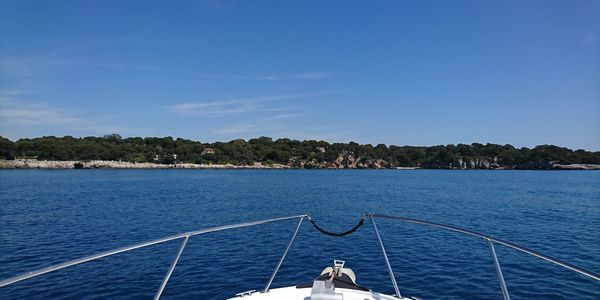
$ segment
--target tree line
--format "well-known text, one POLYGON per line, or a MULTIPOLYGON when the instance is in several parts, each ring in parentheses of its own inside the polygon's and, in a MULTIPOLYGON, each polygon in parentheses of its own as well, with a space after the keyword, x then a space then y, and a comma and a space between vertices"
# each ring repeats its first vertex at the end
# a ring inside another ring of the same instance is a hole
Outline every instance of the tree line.
POLYGON ((576 150, 550 145, 542 145, 531 148, 516 148, 511 145, 485 144, 475 143, 471 144, 441 145, 431 147, 358 144, 354 142, 344 143, 330 143, 323 141, 307 140, 301 141, 284 138, 274 140, 268 137, 263 137, 247 140, 238 139, 227 142, 204 143, 186 139, 167 137, 135 137, 123 138, 116 133, 99 137, 89 137, 77 138, 69 136, 59 137, 51 136, 19 139, 15 142, 0 136, 0 159, 72 160, 82 161, 97 160, 168 163, 181 162, 188 163, 250 165, 259 162, 267 164, 281 164, 304 168, 323 167, 381 167, 385 168, 404 167, 439 168, 522 168, 526 169, 547 168, 553 164, 600 164, 600 151, 593 152, 580 149, 576 150))

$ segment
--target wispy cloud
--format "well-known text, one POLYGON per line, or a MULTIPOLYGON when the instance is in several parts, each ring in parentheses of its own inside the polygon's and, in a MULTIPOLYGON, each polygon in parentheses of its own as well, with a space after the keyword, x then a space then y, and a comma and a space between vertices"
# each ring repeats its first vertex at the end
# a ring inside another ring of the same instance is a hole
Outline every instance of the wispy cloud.
POLYGON ((227 101, 221 101, 197 103, 182 103, 173 105, 169 110, 182 114, 194 114, 217 115, 248 112, 258 110, 257 103, 250 100, 246 101, 238 100, 229 100, 227 101))
POLYGON ((43 55, 39 56, 4 56, 0 57, 0 73, 13 78, 24 78, 37 77, 41 72, 50 70, 55 71, 60 71, 74 67, 92 67, 108 69, 120 71, 129 70, 154 71, 159 69, 153 66, 143 65, 127 64, 115 62, 91 59, 60 57, 55 57, 48 55, 43 55))
POLYGON ((237 125, 229 126, 227 127, 215 130, 214 133, 220 135, 238 135, 244 133, 255 132, 258 130, 260 130, 258 126, 253 124, 239 124, 237 125))
POLYGON ((284 113, 282 114, 278 114, 271 116, 265 117, 259 120, 264 122, 273 121, 278 121, 286 119, 294 118, 303 115, 298 113, 292 114, 288 113, 284 113))
POLYGON ((327 78, 332 76, 331 73, 323 72, 310 72, 306 73, 284 74, 275 75, 277 74, 250 75, 236 74, 199 74, 195 75, 196 77, 210 79, 218 79, 241 80, 271 81, 273 81, 294 79, 299 80, 314 80, 327 78))
POLYGON ((137 40, 144 37, 132 35, 107 39, 97 39, 26 55, 21 54, 11 55, 5 52, 0 52, 0 75, 7 88, 0 89, 0 120, 3 132, 24 127, 34 130, 51 129, 62 133, 66 130, 72 132, 86 132, 99 133, 132 131, 132 129, 118 126, 113 123, 109 126, 105 126, 106 123, 101 121, 102 116, 95 115, 91 117, 74 110, 38 101, 31 101, 29 95, 36 94, 36 100, 43 96, 43 91, 38 90, 41 77, 68 70, 74 67, 87 67, 102 68, 120 71, 125 70, 132 70, 151 71, 157 69, 151 66, 128 64, 91 58, 84 54, 89 50, 120 42, 125 42, 137 40))
POLYGON ((66 66, 87 66, 103 68, 111 69, 116 70, 126 70, 126 69, 151 71, 158 70, 158 68, 153 66, 141 65, 127 64, 105 61, 100 60, 80 59, 61 58, 47 61, 47 63, 51 65, 66 66))
POLYGON ((272 96, 253 98, 242 98, 218 101, 194 102, 181 103, 170 106, 169 110, 180 114, 195 115, 211 115, 216 116, 220 115, 246 113, 253 112, 270 112, 289 111, 299 109, 295 106, 284 106, 280 105, 274 106, 267 106, 266 103, 278 101, 312 97, 322 95, 329 92, 314 92, 316 93, 293 94, 272 96))
POLYGON ((123 133, 132 132, 139 129, 120 126, 117 124, 105 125, 106 122, 97 121, 103 116, 90 117, 75 111, 42 103, 25 103, 4 97, 0 97, 0 124, 2 124, 3 131, 20 127, 27 127, 43 129, 50 129, 55 128, 59 130, 59 136, 68 132, 84 132, 97 134, 116 133, 123 133))
POLYGON ((9 56, 0 56, 0 72, 3 76, 12 77, 30 77, 35 75, 35 66, 39 64, 36 58, 31 57, 9 56))
POLYGON ((80 123, 81 120, 64 112, 59 110, 38 108, 39 109, 19 108, 0 109, 0 117, 6 122, 18 125, 72 125, 80 123))
POLYGON ((291 78, 304 79, 321 79, 326 78, 331 76, 331 74, 326 72, 315 72, 313 73, 304 73, 294 74, 290 76, 291 78))
POLYGON ((0 102, 0 118, 3 123, 14 125, 34 125, 55 126, 80 125, 83 123, 83 119, 72 113, 60 108, 53 107, 43 104, 20 104, 8 99, 2 99, 0 102))
POLYGON ((1 99, 4 97, 12 97, 26 95, 33 94, 36 92, 33 90, 31 90, 23 88, 14 88, 12 89, 0 89, 0 104, 2 103, 1 99))
POLYGON ((271 75, 252 75, 220 74, 198 74, 194 76, 199 78, 214 79, 218 79, 241 80, 247 80, 268 81, 274 81, 282 79, 282 77, 281 76, 271 75))
POLYGON ((17 78, 26 78, 35 77, 44 71, 61 71, 68 68, 80 66, 102 68, 116 70, 132 70, 153 71, 159 69, 154 66, 124 63, 117 61, 113 61, 85 56, 86 50, 102 47, 108 44, 138 40, 142 36, 127 36, 124 37, 108 39, 99 39, 81 43, 76 45, 69 45, 57 48, 40 53, 25 55, 10 55, 6 53, 0 53, 0 74, 8 77, 17 78))

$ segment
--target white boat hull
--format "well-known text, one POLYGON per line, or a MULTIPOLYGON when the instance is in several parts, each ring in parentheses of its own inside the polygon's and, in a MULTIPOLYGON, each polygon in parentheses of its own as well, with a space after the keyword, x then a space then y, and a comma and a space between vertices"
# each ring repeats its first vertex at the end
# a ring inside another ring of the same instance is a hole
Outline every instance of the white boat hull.
MULTIPOLYGON (((257 292, 253 292, 237 296, 229 299, 262 300, 282 300, 286 299, 293 300, 311 300, 311 288, 296 288, 296 286, 290 286, 292 287, 287 287, 271 289, 267 293, 257 292)), ((400 299, 393 296, 374 292, 340 288, 336 288, 335 291, 338 294, 342 294, 344 300, 397 300, 400 299)), ((402 299, 408 300, 412 298, 399 298, 402 299)))

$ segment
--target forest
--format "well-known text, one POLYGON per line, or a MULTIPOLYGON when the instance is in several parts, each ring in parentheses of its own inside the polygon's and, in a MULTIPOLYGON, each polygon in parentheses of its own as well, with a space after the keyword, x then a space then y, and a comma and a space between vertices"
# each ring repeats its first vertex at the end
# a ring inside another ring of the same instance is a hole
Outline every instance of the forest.
POLYGON ((248 140, 238 139, 227 142, 206 143, 186 139, 167 137, 132 137, 124 138, 117 134, 112 134, 99 137, 85 137, 79 138, 68 136, 60 137, 48 136, 36 138, 25 138, 13 141, 0 136, 0 160, 27 159, 68 161, 69 160, 82 161, 100 160, 138 162, 151 162, 169 164, 177 162, 207 164, 251 165, 258 162, 265 164, 281 164, 299 168, 390 168, 405 167, 428 168, 491 169, 495 168, 512 169, 541 169, 550 168, 554 164, 600 164, 600 151, 593 152, 580 149, 576 150, 550 145, 542 145, 531 148, 517 148, 510 145, 486 144, 481 143, 428 146, 399 146, 379 144, 375 146, 369 144, 347 143, 330 143, 323 141, 307 140, 301 141, 284 138, 274 140, 268 137, 261 137, 248 140))

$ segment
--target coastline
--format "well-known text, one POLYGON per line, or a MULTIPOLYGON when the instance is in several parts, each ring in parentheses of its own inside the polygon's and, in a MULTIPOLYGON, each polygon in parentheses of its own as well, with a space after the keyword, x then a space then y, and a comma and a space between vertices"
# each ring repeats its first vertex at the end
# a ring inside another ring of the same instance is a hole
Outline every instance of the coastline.
POLYGON ((404 170, 427 169, 454 170, 600 170, 600 165, 594 164, 552 164, 545 168, 459 168, 432 168, 410 167, 382 167, 378 165, 375 167, 360 168, 346 165, 332 166, 317 168, 311 168, 295 165, 271 164, 265 164, 258 162, 251 165, 215 164, 197 164, 191 163, 161 164, 144 162, 144 163, 96 160, 88 161, 54 161, 30 159, 16 159, 14 160, 0 160, 0 169, 330 169, 334 170, 355 169, 371 169, 404 170))
POLYGON ((277 164, 269 165, 265 165, 258 163, 251 165, 247 165, 239 166, 231 164, 199 164, 187 163, 167 164, 145 163, 141 163, 117 161, 105 161, 101 160, 83 161, 43 161, 32 159, 16 159, 14 160, 0 160, 0 169, 290 169, 291 167, 284 165, 277 164))

